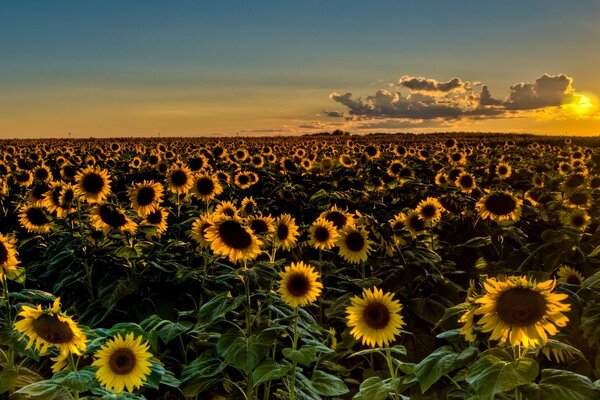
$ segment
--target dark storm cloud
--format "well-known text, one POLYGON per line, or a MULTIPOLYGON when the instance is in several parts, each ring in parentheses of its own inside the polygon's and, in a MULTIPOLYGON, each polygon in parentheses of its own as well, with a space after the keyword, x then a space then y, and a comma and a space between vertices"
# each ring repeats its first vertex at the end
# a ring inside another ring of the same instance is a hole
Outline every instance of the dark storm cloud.
POLYGON ((462 81, 460 78, 456 77, 444 82, 438 82, 435 80, 422 77, 418 77, 402 76, 398 82, 399 86, 407 88, 413 91, 433 91, 448 92, 452 90, 466 87, 467 83, 462 81))
POLYGON ((365 97, 355 97, 350 91, 343 94, 334 93, 330 94, 331 99, 347 108, 346 120, 391 119, 437 120, 441 121, 458 120, 464 118, 475 119, 508 117, 518 111, 533 110, 559 106, 577 98, 572 85, 572 79, 565 74, 553 75, 544 74, 533 83, 518 83, 511 86, 507 97, 503 100, 492 97, 488 85, 482 84, 480 90, 476 92, 473 88, 480 85, 457 78, 442 82, 427 78, 403 76, 399 81, 399 85, 410 90, 406 96, 399 91, 378 90, 375 94, 365 97))

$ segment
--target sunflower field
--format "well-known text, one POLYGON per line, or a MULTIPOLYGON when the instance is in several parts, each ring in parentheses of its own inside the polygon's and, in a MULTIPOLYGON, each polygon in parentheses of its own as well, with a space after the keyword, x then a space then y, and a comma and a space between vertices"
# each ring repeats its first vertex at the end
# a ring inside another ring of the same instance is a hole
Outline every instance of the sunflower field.
POLYGON ((47 140, 0 140, 0 397, 10 399, 303 399, 471 399, 505 399, 600 400, 600 141, 594 139, 517 135, 339 135, 301 137, 47 140))

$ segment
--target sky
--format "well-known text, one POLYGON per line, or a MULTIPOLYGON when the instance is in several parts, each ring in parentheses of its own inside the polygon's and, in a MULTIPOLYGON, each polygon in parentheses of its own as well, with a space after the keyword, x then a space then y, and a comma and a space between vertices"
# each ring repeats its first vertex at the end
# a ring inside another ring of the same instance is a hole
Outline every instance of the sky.
POLYGON ((354 133, 389 132, 476 131, 525 132, 549 134, 600 135, 600 23, 600 1, 435 1, 218 1, 31 1, 0 1, 0 137, 90 137, 151 136, 291 135, 340 129, 354 133))

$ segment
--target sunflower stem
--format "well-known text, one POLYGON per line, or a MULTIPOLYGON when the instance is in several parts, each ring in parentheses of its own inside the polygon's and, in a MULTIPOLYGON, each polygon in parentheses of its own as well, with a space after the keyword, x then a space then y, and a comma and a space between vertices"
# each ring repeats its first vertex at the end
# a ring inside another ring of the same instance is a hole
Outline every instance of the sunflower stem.
MULTIPOLYGON (((11 305, 9 299, 8 283, 5 275, 2 280, 3 296, 6 302, 6 322, 7 328, 11 331, 13 330, 12 323, 12 312, 11 305)), ((11 368, 14 364, 14 354, 12 346, 8 346, 7 353, 8 353, 6 357, 7 361, 6 369, 11 368)))
MULTIPOLYGON (((385 353, 388 367, 390 374, 391 380, 395 380, 396 378, 396 371, 393 364, 393 360, 390 349, 386 347, 386 351, 385 353)), ((400 398, 399 393, 397 388, 396 386, 395 393, 395 398, 398 399, 400 398)))
MULTIPOLYGON (((299 312, 299 308, 295 306, 294 315, 293 340, 292 345, 292 351, 297 350, 298 336, 298 328, 299 312)), ((294 360, 292 364, 292 372, 290 388, 290 400, 296 400, 295 385, 296 377, 297 361, 294 360)))
MULTIPOLYGON (((324 313, 323 302, 323 298, 324 297, 320 296, 318 301, 319 303, 319 325, 323 324, 324 313)), ((319 260, 318 258, 319 264, 318 262, 319 276, 323 278, 322 267, 322 250, 320 249, 318 250, 319 260)))

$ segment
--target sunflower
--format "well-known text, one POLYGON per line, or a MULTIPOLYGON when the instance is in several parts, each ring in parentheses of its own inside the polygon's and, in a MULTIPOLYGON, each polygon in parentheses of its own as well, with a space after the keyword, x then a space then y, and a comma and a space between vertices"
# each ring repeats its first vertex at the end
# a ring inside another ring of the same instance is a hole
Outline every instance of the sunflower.
POLYGON ((447 185, 449 181, 448 176, 444 171, 439 171, 436 175, 434 181, 437 186, 443 186, 447 185))
POLYGON ((144 224, 155 226, 159 235, 163 234, 167 229, 167 224, 168 212, 164 209, 158 206, 156 209, 145 216, 143 223, 144 224))
POLYGON ((45 182, 36 181, 31 187, 28 194, 27 198, 27 202, 31 205, 38 206, 43 206, 45 194, 50 190, 50 186, 45 182))
POLYGON ((224 215, 228 217, 236 217, 239 215, 239 211, 232 202, 228 201, 221 201, 216 207, 214 211, 215 216, 222 215, 224 215))
POLYGON ((48 216, 44 207, 38 206, 23 205, 20 209, 19 218, 21 226, 27 230, 28 232, 41 234, 49 232, 52 226, 52 224, 48 216))
POLYGON ((144 180, 142 183, 139 183, 132 187, 128 191, 128 195, 131 203, 131 207, 138 213, 138 215, 143 217, 149 214, 158 208, 162 200, 163 192, 164 190, 162 184, 144 180))
POLYGON ((24 305, 18 315, 23 318, 15 323, 14 329, 22 334, 21 339, 26 336, 28 339, 27 349, 34 347, 42 355, 46 354, 49 348, 55 347, 59 350, 61 355, 65 356, 69 354, 82 355, 86 350, 87 338, 70 316, 62 311, 60 305, 60 298, 56 298, 53 303, 54 306, 43 308, 39 303, 36 308, 24 305))
POLYGON ((351 263, 358 263, 366 261, 372 249, 371 247, 374 243, 373 241, 369 240, 367 231, 363 229, 358 229, 352 226, 348 226, 341 231, 336 243, 339 248, 339 254, 347 261, 351 263))
POLYGON ((570 319, 562 313, 570 311, 570 305, 561 302, 569 296, 567 294, 553 293, 556 284, 556 280, 549 280, 539 283, 529 279, 525 276, 511 276, 501 280, 494 278, 488 278, 483 284, 484 293, 472 301, 478 307, 474 311, 474 316, 483 315, 476 323, 481 326, 481 332, 491 332, 490 340, 499 340, 501 345, 508 341, 513 346, 538 347, 548 342, 548 336, 552 336, 559 332, 557 327, 564 327, 570 319))
POLYGON ((586 211, 579 209, 575 208, 570 210, 564 211, 560 213, 560 220, 564 226, 568 226, 584 231, 586 230, 590 223, 591 218, 586 211))
POLYGON ((230 183, 231 179, 230 174, 225 171, 221 170, 217 170, 214 174, 219 180, 221 182, 228 184, 230 183))
POLYGON ((242 261, 247 261, 255 259, 261 252, 260 247, 263 243, 255 235, 249 227, 243 225, 239 218, 222 215, 214 220, 212 225, 205 230, 205 234, 206 240, 210 242, 210 246, 213 251, 223 257, 228 257, 233 264, 242 261))
POLYGON ((205 172, 201 173, 198 173, 195 178, 191 190, 193 195, 202 201, 207 202, 213 199, 217 196, 222 193, 223 189, 217 178, 205 172))
POLYGON ((568 266, 562 265, 556 274, 559 278, 557 282, 581 286, 585 280, 582 274, 578 271, 568 266))
POLYGON ((33 174, 35 179, 41 181, 46 181, 51 180, 52 176, 51 170, 45 165, 43 164, 39 166, 38 166, 34 169, 33 174))
POLYGON ((457 178, 455 181, 456 186, 460 188, 463 193, 469 194, 477 187, 475 177, 471 174, 465 171, 463 171, 457 178))
POLYGON ((335 242, 339 236, 339 235, 332 222, 327 220, 323 218, 318 218, 311 226, 309 229, 309 244, 316 248, 316 249, 325 250, 331 249, 335 244, 335 242))
POLYGON ((496 175, 501 179, 505 179, 509 178, 512 174, 512 169, 510 165, 506 163, 500 163, 496 166, 495 171, 496 175))
POLYGON ((148 351, 150 345, 146 342, 142 342, 142 335, 135 338, 133 333, 129 333, 123 338, 119 333, 106 343, 97 351, 94 354, 95 359, 92 365, 97 366, 96 377, 103 386, 110 390, 114 390, 115 393, 121 393, 125 388, 130 392, 142 386, 143 383, 151 373, 151 364, 149 360, 154 356, 148 351))
POLYGON ((323 218, 333 223, 334 227, 338 230, 345 228, 347 226, 354 226, 354 220, 352 214, 337 208, 337 205, 333 205, 330 209, 320 214, 319 218, 323 218))
POLYGON ((432 197, 428 197, 425 199, 420 201, 415 210, 415 211, 426 223, 431 225, 438 221, 441 217, 443 207, 437 198, 432 197))
POLYGON ((13 173, 13 175, 14 179, 18 186, 23 187, 30 187, 34 180, 34 176, 31 172, 26 170, 21 170, 23 171, 18 171, 13 173))
POLYGON ((111 190, 110 186, 111 180, 108 171, 90 166, 80 172, 74 177, 77 183, 74 190, 77 197, 89 203, 102 203, 105 201, 111 190))
POLYGON ((243 217, 247 217, 255 213, 256 211, 258 206, 256 202, 253 198, 254 197, 244 197, 244 198, 241 203, 240 210, 241 214, 243 217))
POLYGON ((399 245, 403 245, 407 243, 403 237, 402 231, 406 228, 406 215, 402 213, 398 213, 393 218, 388 221, 392 229, 393 237, 395 243, 399 245))
POLYGON ((298 239, 299 234, 298 227, 295 222, 295 219, 288 214, 281 214, 274 222, 274 231, 273 240, 276 247, 281 249, 290 250, 296 243, 298 239))
POLYGON ((264 236, 273 233, 275 229, 273 223, 275 219, 270 216, 263 216, 261 212, 257 215, 248 217, 247 219, 249 227, 256 235, 260 235, 264 236))
POLYGON ((247 172, 243 171, 237 173, 234 177, 234 183, 239 187, 242 189, 246 189, 250 187, 254 184, 253 179, 253 175, 247 172))
POLYGON ((322 283, 317 280, 320 279, 319 273, 311 266, 301 261, 296 263, 292 262, 285 270, 279 273, 280 277, 278 290, 284 302, 294 308, 305 306, 315 301, 321 293, 323 287, 322 283))
POLYGON ((381 289, 375 288, 373 289, 364 289, 362 298, 357 296, 351 299, 352 305, 346 308, 347 320, 347 325, 351 328, 351 333, 357 340, 361 340, 363 345, 368 345, 372 347, 379 346, 388 346, 400 332, 401 327, 405 324, 400 314, 402 306, 398 300, 393 300, 393 293, 384 293, 381 289))
POLYGON ((507 191, 492 191, 486 190, 487 193, 476 203, 479 215, 485 219, 489 218, 498 222, 507 221, 515 221, 520 220, 522 200, 518 199, 511 193, 507 191))
POLYGON ((410 232, 413 237, 417 237, 424 232, 426 225, 425 220, 416 212, 411 210, 406 214, 405 219, 405 228, 410 232))
POLYGON ((193 184, 193 175, 190 169, 185 166, 181 166, 173 165, 167 172, 167 185, 170 191, 175 194, 179 195, 188 193, 193 184))
POLYGON ((353 159, 353 157, 347 154, 343 154, 339 156, 339 162, 342 166, 346 168, 350 168, 356 165, 356 160, 353 159))
POLYGON ((106 204, 97 204, 92 210, 89 217, 92 225, 95 229, 101 230, 106 234, 112 230, 117 229, 122 232, 134 233, 137 228, 137 224, 130 219, 123 211, 112 205, 106 204))
POLYGON ((586 209, 590 204, 591 200, 591 196, 589 192, 584 190, 576 191, 568 195, 565 201, 567 206, 575 208, 586 209))
POLYGON ((583 174, 579 173, 575 173, 567 177, 563 183, 562 182, 562 187, 565 192, 573 192, 577 190, 585 188, 587 181, 587 177, 583 174))
POLYGON ((56 211, 58 218, 62 218, 66 217, 70 213, 75 211, 75 201, 76 197, 74 187, 69 183, 66 184, 63 184, 62 189, 60 193, 59 199, 60 205, 56 211))
POLYGON ((198 217, 194 222, 191 229, 190 234, 191 238, 196 242, 197 242, 199 247, 203 249, 210 247, 210 242, 206 238, 206 229, 213 225, 212 219, 210 215, 203 214, 198 217))
POLYGON ((4 281, 5 275, 13 273, 17 270, 17 267, 20 262, 17 258, 18 252, 16 249, 16 240, 12 237, 5 236, 0 233, 0 281, 4 281))

